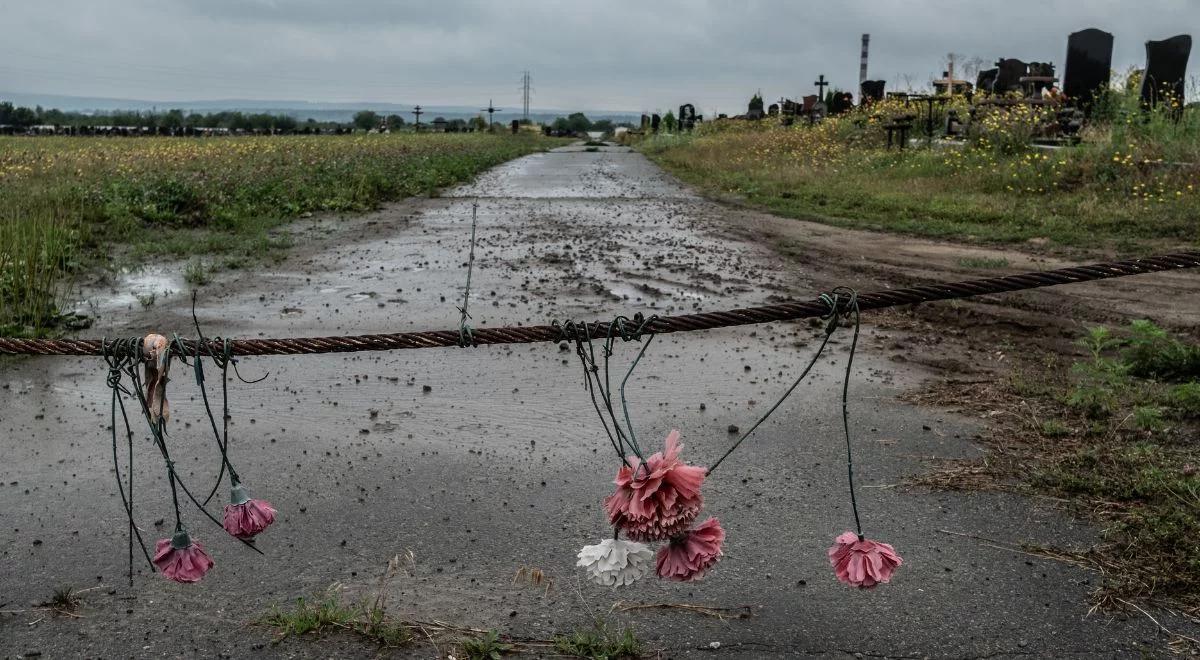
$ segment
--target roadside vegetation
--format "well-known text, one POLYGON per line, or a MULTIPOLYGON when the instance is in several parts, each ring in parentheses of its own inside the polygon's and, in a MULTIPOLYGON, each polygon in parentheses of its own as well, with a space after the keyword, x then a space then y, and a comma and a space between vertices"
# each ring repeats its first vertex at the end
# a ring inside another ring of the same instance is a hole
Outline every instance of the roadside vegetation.
POLYGON ((319 213, 354 213, 409 196, 434 194, 439 188, 467 180, 487 167, 561 143, 532 134, 406 134, 204 138, 86 138, 82 137, 0 138, 0 336, 43 335, 60 331, 67 320, 60 312, 73 275, 83 268, 133 263, 160 258, 196 258, 187 275, 198 282, 214 269, 234 267, 279 255, 289 244, 288 235, 273 230, 293 219, 319 213))
POLYGON ((917 483, 943 488, 1018 487, 1051 496, 1099 524, 1102 543, 1094 548, 1026 547, 1030 552, 1096 569, 1105 577, 1093 595, 1098 606, 1121 608, 1132 603, 1151 604, 1200 616, 1200 532, 1200 354, 1200 345, 1175 337, 1148 321, 1138 320, 1123 328, 1092 327, 1077 343, 1085 357, 1065 366, 1058 355, 1049 355, 1014 370, 1009 377, 979 389, 945 384, 922 394, 919 399, 938 405, 962 405, 994 419, 986 439, 994 450, 983 462, 962 464, 918 478, 917 483))
MULTIPOLYGON (((352 636, 383 651, 425 644, 432 645, 440 658, 444 655, 473 660, 498 660, 504 656, 528 653, 539 657, 552 656, 601 660, 624 660, 642 657, 647 652, 630 627, 616 628, 601 618, 590 626, 544 639, 509 635, 493 629, 483 629, 455 625, 441 621, 426 621, 403 619, 395 616, 387 609, 391 582, 398 577, 411 577, 416 560, 410 552, 390 560, 373 593, 359 600, 347 599, 338 584, 311 598, 299 597, 290 608, 275 607, 256 622, 275 631, 274 643, 279 644, 288 639, 317 640, 336 635, 352 636)), ((550 583, 538 580, 529 582, 538 589, 550 587, 550 583)))
MULTIPOLYGON (((781 127, 776 119, 707 121, 688 134, 659 134, 640 141, 639 148, 666 169, 714 196, 736 198, 778 214, 836 225, 975 242, 1006 243, 1028 241, 1059 247, 1104 248, 1134 253, 1200 244, 1200 109, 1163 106, 1143 113, 1134 92, 1113 91, 1091 124, 1084 127, 1081 145, 1054 149, 1034 146, 1029 140, 1050 118, 1047 110, 1025 107, 983 110, 969 135, 959 144, 887 150, 886 126, 898 115, 918 114, 909 137, 924 137, 924 105, 891 99, 834 116, 812 127, 802 120, 790 127, 781 127)), ((962 98, 935 110, 934 125, 939 139, 944 113, 953 108, 964 119, 970 113, 962 98)))

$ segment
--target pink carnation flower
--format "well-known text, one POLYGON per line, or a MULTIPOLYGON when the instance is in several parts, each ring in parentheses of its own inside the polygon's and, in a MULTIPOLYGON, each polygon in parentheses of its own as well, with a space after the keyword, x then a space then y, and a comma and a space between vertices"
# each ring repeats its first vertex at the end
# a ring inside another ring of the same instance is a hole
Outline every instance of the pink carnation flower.
POLYGON ((680 536, 671 539, 669 543, 658 550, 656 567, 659 577, 680 581, 694 581, 700 579, 708 569, 715 565, 723 554, 721 548, 726 534, 716 518, 709 518, 695 528, 680 536))
POLYGON ((161 539, 157 541, 153 562, 163 576, 176 582, 187 583, 197 582, 213 567, 214 562, 199 543, 191 539, 187 532, 181 529, 170 539, 161 539))
POLYGON ((223 508, 223 527, 230 535, 243 540, 249 540, 266 529, 274 521, 276 512, 266 500, 250 499, 244 488, 239 484, 235 483, 232 490, 231 503, 223 508))
POLYGON ((872 589, 876 584, 889 582, 896 568, 902 564, 902 560, 890 544, 860 538, 856 533, 847 531, 836 538, 835 543, 828 551, 829 559, 839 581, 852 586, 872 589))
POLYGON ((684 464, 680 458, 679 430, 672 430, 665 440, 665 450, 649 457, 643 466, 636 457, 629 457, 628 464, 621 467, 614 482, 616 486, 615 492, 604 500, 611 524, 624 531, 630 539, 643 542, 661 540, 681 534, 696 518, 702 507, 701 487, 706 474, 706 468, 684 464))

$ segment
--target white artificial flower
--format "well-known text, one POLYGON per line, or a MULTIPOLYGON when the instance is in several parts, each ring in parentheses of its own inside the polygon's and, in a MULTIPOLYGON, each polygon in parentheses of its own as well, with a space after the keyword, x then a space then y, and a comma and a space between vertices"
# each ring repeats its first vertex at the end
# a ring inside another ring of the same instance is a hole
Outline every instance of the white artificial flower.
POLYGON ((593 582, 606 586, 623 586, 631 584, 641 578, 649 571, 651 563, 654 558, 654 552, 644 544, 625 540, 605 539, 600 544, 584 546, 578 554, 577 566, 583 567, 593 582))

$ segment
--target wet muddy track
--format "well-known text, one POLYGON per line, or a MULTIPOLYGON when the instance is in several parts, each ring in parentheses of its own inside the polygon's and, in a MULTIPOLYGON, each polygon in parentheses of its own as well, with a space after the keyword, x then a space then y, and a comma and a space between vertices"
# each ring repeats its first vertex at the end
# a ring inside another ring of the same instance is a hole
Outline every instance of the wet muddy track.
MULTIPOLYGON (((607 536, 602 502, 617 465, 588 400, 577 358, 553 344, 245 359, 242 372, 263 382, 233 385, 233 458, 248 487, 277 506, 281 516, 260 542, 265 558, 251 553, 191 512, 186 519, 218 563, 202 583, 183 587, 140 571, 131 589, 125 581, 125 522, 112 477, 105 375, 99 359, 51 358, 0 361, 0 567, 0 610, 21 610, 47 599, 58 585, 91 588, 79 619, 29 612, 0 615, 0 656, 209 657, 373 657, 375 649, 341 639, 270 642, 271 630, 246 624, 270 608, 340 583, 351 596, 370 592, 388 557, 413 550, 415 573, 392 583, 393 613, 539 637, 587 626, 619 600, 752 607, 753 618, 721 622, 671 610, 614 615, 668 656, 757 657, 800 654, 934 657, 1158 654, 1163 649, 1149 621, 1084 618, 1096 574, 938 532, 942 529, 1015 541, 1087 545, 1095 532, 1048 507, 1009 494, 912 492, 895 486, 933 458, 977 456, 974 422, 896 401, 927 373, 887 358, 903 336, 871 326, 869 317, 851 395, 861 503, 867 534, 893 543, 906 561, 893 584, 873 591, 852 591, 835 581, 824 555, 834 536, 851 526, 838 417, 839 369, 849 344, 843 336, 796 395, 706 485, 706 513, 718 517, 728 533, 723 562, 701 583, 646 582, 618 592, 582 582, 572 565, 579 547, 607 536), (512 583, 521 566, 539 568, 554 580, 549 591, 512 583)), ((630 150, 568 148, 515 160, 435 199, 411 200, 363 217, 298 225, 294 231, 315 234, 336 223, 332 236, 308 241, 278 267, 223 275, 202 291, 198 314, 208 334, 246 337, 416 330, 454 326, 463 285, 472 205, 478 203, 479 235, 471 310, 473 325, 531 324, 620 313, 676 313, 767 303, 825 286, 824 259, 782 254, 751 231, 763 218, 704 201, 630 150)), ((630 386, 631 408, 643 444, 656 446, 671 427, 682 430, 686 459, 701 465, 716 460, 732 439, 726 427, 751 423, 804 364, 818 331, 807 324, 775 324, 658 337, 630 386)), ((174 458, 186 480, 209 487, 218 459, 195 388, 184 372, 172 386, 174 458)), ((190 301, 181 291, 144 309, 133 302, 107 307, 92 335, 124 336, 152 330, 189 334, 190 301)), ((169 535, 170 507, 164 472, 146 438, 140 438, 138 518, 150 538, 169 535)), ((637 346, 618 345, 617 360, 632 359, 637 346)), ((430 658, 429 646, 405 653, 430 658)))

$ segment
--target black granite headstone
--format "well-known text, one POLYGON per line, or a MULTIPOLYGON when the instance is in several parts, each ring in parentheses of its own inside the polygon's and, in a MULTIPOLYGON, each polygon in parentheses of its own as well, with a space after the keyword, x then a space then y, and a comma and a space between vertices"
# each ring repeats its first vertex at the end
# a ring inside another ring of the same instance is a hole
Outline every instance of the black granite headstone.
POLYGON ((995 94, 1006 94, 1013 91, 1020 92, 1023 88, 1020 78, 1028 75, 1028 65, 1022 60, 1010 58, 1006 58, 996 61, 997 76, 991 90, 995 94))
POLYGON ((848 111, 853 108, 853 98, 852 94, 848 92, 836 91, 829 96, 831 96, 828 108, 830 114, 841 114, 848 111))
POLYGON ((979 71, 977 75, 976 86, 976 90, 981 93, 989 94, 993 93, 993 87, 999 72, 998 68, 994 68, 979 71))
POLYGON ((867 80, 862 82, 860 92, 860 103, 865 104, 883 100, 885 93, 885 80, 867 80))
POLYGON ((1146 41, 1147 66, 1142 79, 1141 96, 1143 104, 1154 106, 1168 99, 1175 99, 1181 106, 1184 101, 1184 84, 1186 69, 1192 41, 1190 35, 1184 34, 1160 41, 1146 41))
POLYGON ((660 127, 661 121, 661 117, 657 113, 653 113, 651 117, 651 130, 656 133, 658 132, 660 127))
POLYGON ((681 130, 689 131, 695 128, 696 116, 694 105, 689 103, 679 106, 679 126, 681 130))
POLYGON ((1063 91, 1069 103, 1081 109, 1086 113, 1090 112, 1098 95, 1108 87, 1110 80, 1113 45, 1113 34, 1094 28, 1088 28, 1069 35, 1063 85, 1063 91))

